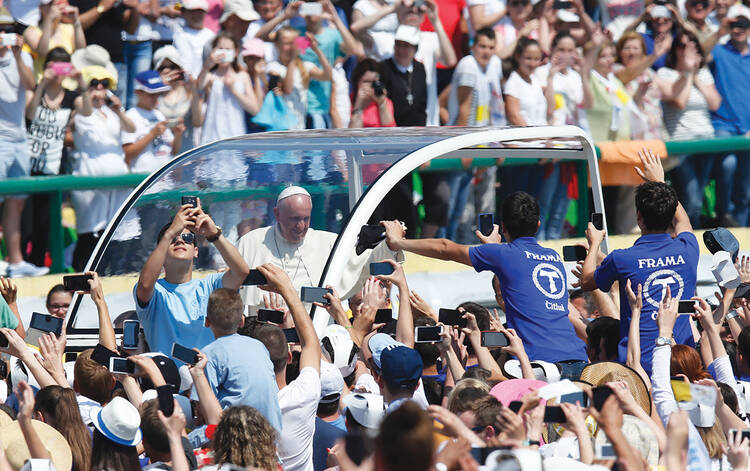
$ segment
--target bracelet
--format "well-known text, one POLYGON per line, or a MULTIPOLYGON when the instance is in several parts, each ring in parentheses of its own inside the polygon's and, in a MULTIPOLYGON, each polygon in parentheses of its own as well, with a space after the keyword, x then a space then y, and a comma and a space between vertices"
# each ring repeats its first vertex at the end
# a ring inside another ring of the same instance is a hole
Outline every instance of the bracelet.
POLYGON ((526 440, 522 442, 522 446, 526 447, 531 446, 540 446, 540 441, 538 440, 526 440))
POLYGON ((738 310, 733 310, 726 314, 726 319, 729 320, 736 318, 740 315, 739 314, 737 311, 738 310))
POLYGON ((206 240, 209 242, 213 243, 217 241, 222 234, 222 230, 220 226, 217 226, 217 232, 214 236, 210 237, 206 237, 206 240))

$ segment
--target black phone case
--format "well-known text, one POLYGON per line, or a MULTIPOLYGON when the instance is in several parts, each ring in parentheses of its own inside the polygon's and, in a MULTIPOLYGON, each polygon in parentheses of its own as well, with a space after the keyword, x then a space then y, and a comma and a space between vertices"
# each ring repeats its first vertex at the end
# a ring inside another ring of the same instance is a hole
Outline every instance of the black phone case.
POLYGON ((281 311, 260 308, 258 311, 258 321, 266 322, 270 322, 275 324, 279 324, 283 323, 283 319, 284 313, 281 311))
POLYGON ((83 275, 67 275, 63 277, 63 285, 66 291, 90 291, 90 286, 88 280, 94 279, 92 275, 81 274, 83 275))
POLYGON ((255 269, 251 269, 249 273, 245 279, 242 284, 251 286, 258 285, 263 285, 267 284, 267 280, 263 274, 259 270, 255 269))
POLYGON ((174 411, 174 399, 171 390, 171 386, 165 385, 167 386, 161 386, 156 388, 159 407, 163 414, 168 417, 172 415, 174 411))

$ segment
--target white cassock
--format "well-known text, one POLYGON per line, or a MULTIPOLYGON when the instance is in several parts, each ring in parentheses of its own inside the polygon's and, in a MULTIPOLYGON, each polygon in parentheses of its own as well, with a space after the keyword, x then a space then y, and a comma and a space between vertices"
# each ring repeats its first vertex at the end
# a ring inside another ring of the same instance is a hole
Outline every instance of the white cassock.
MULTIPOLYGON (((309 228, 303 241, 296 244, 290 243, 283 238, 276 223, 274 226, 255 229, 241 237, 238 244, 238 250, 251 269, 265 263, 272 263, 282 268, 289 276, 298 295, 302 286, 318 286, 326 263, 337 237, 335 233, 309 228)), ((369 263, 389 259, 403 263, 404 257, 402 250, 395 252, 389 249, 384 240, 374 248, 366 250, 359 256, 352 253, 339 281, 331 283, 342 300, 348 299, 360 290, 369 275, 369 263)), ((254 286, 243 286, 240 293, 246 305, 263 307, 263 291, 254 286)))

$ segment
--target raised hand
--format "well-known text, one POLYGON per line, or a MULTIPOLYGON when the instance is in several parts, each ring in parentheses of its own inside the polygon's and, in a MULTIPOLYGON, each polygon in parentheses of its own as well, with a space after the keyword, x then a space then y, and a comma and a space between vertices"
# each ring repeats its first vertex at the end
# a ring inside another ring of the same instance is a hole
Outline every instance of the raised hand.
POLYGON ((664 171, 660 157, 650 149, 644 148, 638 152, 643 168, 635 167, 635 171, 644 181, 651 182, 664 182, 664 171))

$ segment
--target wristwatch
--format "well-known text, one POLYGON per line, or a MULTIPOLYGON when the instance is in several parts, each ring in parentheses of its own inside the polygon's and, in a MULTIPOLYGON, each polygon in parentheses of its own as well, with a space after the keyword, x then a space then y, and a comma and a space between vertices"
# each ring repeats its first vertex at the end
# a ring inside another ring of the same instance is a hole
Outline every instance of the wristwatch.
POLYGON ((739 314, 736 309, 731 311, 726 314, 726 319, 729 320, 736 318, 740 315, 739 314))
POLYGON ((448 471, 448 469, 447 465, 441 462, 436 462, 434 465, 435 470, 438 471, 448 471))
POLYGON ((107 10, 101 5, 97 5, 96 10, 96 12, 100 15, 101 15, 107 10))
POLYGON ((210 237, 206 237, 206 240, 209 242, 213 243, 217 241, 222 234, 222 230, 220 226, 217 226, 217 232, 214 236, 210 237))
POLYGON ((661 336, 657 337, 656 342, 655 342, 657 347, 662 346, 671 346, 671 338, 667 337, 666 337, 661 336))

